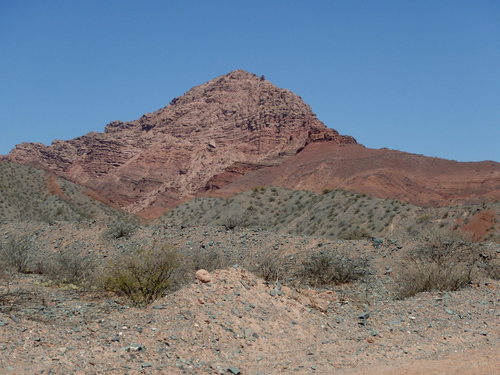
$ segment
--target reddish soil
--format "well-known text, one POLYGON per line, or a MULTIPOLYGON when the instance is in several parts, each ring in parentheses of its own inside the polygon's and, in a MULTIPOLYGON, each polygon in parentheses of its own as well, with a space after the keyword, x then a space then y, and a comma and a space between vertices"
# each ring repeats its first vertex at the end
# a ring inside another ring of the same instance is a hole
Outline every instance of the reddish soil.
POLYGON ((277 166, 266 167, 246 175, 217 191, 210 192, 216 196, 226 196, 239 192, 248 190, 256 186, 269 185, 320 192, 326 189, 343 189, 378 197, 395 199, 422 206, 442 206, 457 203, 477 203, 483 201, 500 201, 500 164, 492 161, 478 162, 459 162, 385 149, 372 149, 359 145, 340 145, 327 142, 309 144, 304 150, 277 166))
POLYGON ((48 193, 54 195, 58 196, 62 199, 65 200, 69 200, 69 199, 64 192, 61 187, 58 181, 57 180, 57 176, 52 173, 47 173, 46 181, 48 193))
POLYGON ((493 210, 483 210, 471 217, 467 224, 463 225, 460 229, 464 232, 470 234, 474 240, 479 240, 484 237, 489 231, 494 229, 497 218, 496 212, 493 210))
POLYGON ((447 357, 440 359, 431 359, 423 360, 403 361, 389 365, 366 368, 361 370, 359 369, 342 373, 346 375, 448 375, 456 374, 465 375, 492 375, 496 374, 500 368, 500 357, 495 349, 486 349, 481 351, 472 350, 461 353, 455 353, 447 357))

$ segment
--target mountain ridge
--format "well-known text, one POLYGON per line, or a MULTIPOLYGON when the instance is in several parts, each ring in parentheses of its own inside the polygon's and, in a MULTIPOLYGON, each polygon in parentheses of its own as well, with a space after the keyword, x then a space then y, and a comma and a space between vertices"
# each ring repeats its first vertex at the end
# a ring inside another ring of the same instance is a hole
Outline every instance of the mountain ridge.
POLYGON ((415 204, 440 205, 463 201, 500 200, 500 164, 488 162, 475 164, 479 172, 471 171, 470 164, 444 160, 388 150, 372 150, 358 144, 353 137, 341 135, 321 122, 301 98, 289 90, 278 88, 261 76, 241 70, 236 70, 194 87, 162 108, 129 122, 114 121, 106 125, 103 132, 92 132, 67 141, 55 140, 49 147, 39 143, 21 143, 2 159, 42 168, 98 192, 105 199, 127 211, 148 218, 154 218, 181 203, 200 195, 226 196, 253 187, 256 183, 317 191, 325 189, 344 189, 386 198, 396 198, 415 204), (455 177, 450 180, 448 168, 455 177), (474 175, 473 181, 468 181, 468 176, 474 175), (450 194, 457 199, 447 199, 450 194), (450 182, 455 187, 449 190, 450 182))
POLYGON ((50 146, 34 143, 22 143, 12 150, 7 157, 11 161, 42 167, 80 184, 94 187, 104 196, 130 212, 139 213, 143 210, 161 212, 201 190, 210 178, 235 162, 254 163, 283 154, 293 154, 312 142, 327 141, 337 143, 356 143, 352 137, 339 135, 335 130, 327 128, 312 112, 309 106, 289 90, 277 88, 266 80, 248 72, 236 70, 191 89, 160 110, 144 115, 138 120, 128 122, 114 121, 106 126, 103 133, 92 132, 68 141, 54 141, 50 146))

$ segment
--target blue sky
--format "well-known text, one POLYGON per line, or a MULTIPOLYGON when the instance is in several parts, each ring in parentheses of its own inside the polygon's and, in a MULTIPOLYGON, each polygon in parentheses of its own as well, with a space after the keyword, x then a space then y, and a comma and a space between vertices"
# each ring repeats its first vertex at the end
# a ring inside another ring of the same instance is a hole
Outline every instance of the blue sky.
POLYGON ((193 86, 235 69, 244 69, 266 77, 277 86, 290 89, 302 97, 325 124, 355 138, 368 147, 383 147, 464 161, 500 159, 500 0, 489 0, 305 1, 284 0, 222 1, 125 1, 90 0, 82 1, 0 1, 0 154, 7 153, 17 142, 34 141, 50 144, 53 139, 69 139, 91 131, 102 131, 105 124, 114 120, 132 120, 164 106, 193 86))

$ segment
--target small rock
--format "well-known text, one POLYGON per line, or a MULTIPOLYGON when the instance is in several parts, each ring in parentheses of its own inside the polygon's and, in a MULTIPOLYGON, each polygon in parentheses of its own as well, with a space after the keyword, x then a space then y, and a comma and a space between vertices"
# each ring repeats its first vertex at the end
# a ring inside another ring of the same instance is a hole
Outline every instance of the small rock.
POLYGON ((369 312, 365 312, 363 313, 358 315, 358 319, 363 320, 365 320, 369 318, 370 317, 370 313, 369 312))
POLYGON ((152 364, 148 362, 144 362, 141 364, 141 368, 147 368, 152 367, 152 364))
POLYGON ((242 373, 241 372, 237 367, 230 367, 226 370, 230 373, 234 375, 238 375, 242 373))
POLYGON ((145 347, 143 345, 137 344, 131 344, 123 349, 129 352, 145 351, 145 347))
POLYGON ((155 305, 151 307, 154 309, 161 309, 159 310, 164 309, 167 307, 164 305, 155 305))
POLYGON ((209 272, 203 269, 201 269, 195 272, 196 279, 197 279, 203 283, 208 283, 212 280, 211 276, 209 272))

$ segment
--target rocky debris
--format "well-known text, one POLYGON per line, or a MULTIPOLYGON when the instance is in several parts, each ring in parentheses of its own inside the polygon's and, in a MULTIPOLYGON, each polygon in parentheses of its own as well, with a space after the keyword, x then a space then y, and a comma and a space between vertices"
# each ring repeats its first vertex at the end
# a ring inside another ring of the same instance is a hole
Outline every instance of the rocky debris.
MULTIPOLYGON (((191 283, 141 309, 130 306, 127 300, 116 295, 70 288, 47 283, 40 274, 14 274, 7 280, 0 278, 0 322, 7 323, 0 326, 0 373, 87 373, 134 374, 149 373, 184 374, 228 374, 228 368, 236 368, 243 374, 310 374, 351 373, 367 374, 375 367, 390 364, 412 367, 416 361, 432 358, 443 359, 457 352, 456 364, 471 357, 480 359, 478 366, 493 368, 496 356, 493 352, 500 339, 498 312, 498 280, 483 280, 460 291, 423 293, 405 300, 396 300, 391 292, 396 284, 398 258, 404 255, 391 240, 384 238, 384 245, 374 249, 371 240, 344 241, 276 233, 248 228, 199 227, 167 225, 138 228, 129 239, 104 240, 98 222, 92 225, 67 223, 33 224, 26 227, 40 247, 49 251, 58 251, 64 239, 74 241, 85 239, 87 245, 103 260, 127 249, 157 241, 174 244, 183 255, 202 254, 209 249, 227 258, 227 264, 244 264, 250 267, 262 254, 275 255, 290 262, 287 267, 299 266, 303 256, 315 251, 338 251, 370 259, 373 275, 359 282, 316 289, 282 277, 268 282, 238 266, 210 271, 211 281, 204 284, 191 275, 191 283), (394 268, 394 273, 385 276, 386 267, 394 268), (392 248, 391 256, 383 256, 392 248)), ((0 240, 9 239, 19 227, 13 224, 3 224, 0 228, 0 240)), ((495 246, 485 246, 483 250, 490 256, 496 255, 495 246)))
MULTIPOLYGON (((485 353, 499 342, 499 322, 494 313, 498 308, 498 282, 451 293, 426 293, 404 301, 386 300, 372 300, 369 312, 354 299, 338 298, 334 292, 292 288, 276 283, 270 284, 239 267, 213 271, 209 294, 205 283, 193 283, 158 301, 150 309, 122 308, 122 304, 94 301, 92 295, 80 295, 74 291, 29 284, 39 276, 30 276, 16 281, 14 289, 36 287, 38 295, 43 294, 47 305, 42 311, 51 312, 45 315, 28 315, 24 313, 34 301, 20 299, 14 315, 25 317, 17 323, 11 320, 12 311, 7 314, 0 307, 0 321, 10 323, 0 327, 0 370, 5 371, 12 367, 20 374, 51 372, 55 373, 88 372, 119 374, 126 372, 135 375, 148 370, 172 374, 225 374, 340 373, 352 373, 359 366, 378 366, 388 361, 402 363, 412 358, 443 357, 455 352, 463 352, 464 358, 478 350, 485 353), (328 301, 321 310, 311 307, 311 296, 321 303, 328 301), (269 291, 278 288, 282 294, 271 296, 269 291), (112 309, 103 309, 104 304, 112 309)), ((488 355, 481 363, 485 366, 493 366, 494 356, 488 355)))

